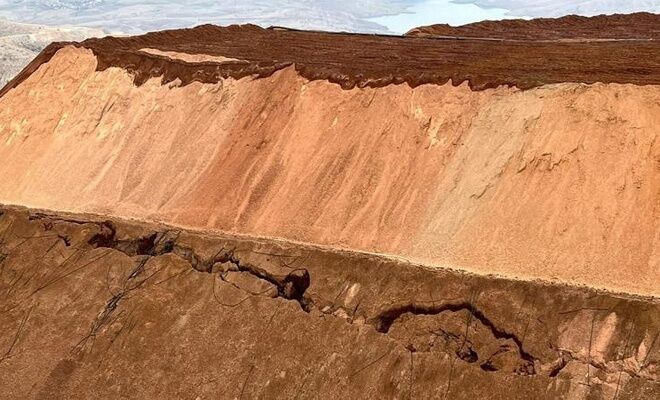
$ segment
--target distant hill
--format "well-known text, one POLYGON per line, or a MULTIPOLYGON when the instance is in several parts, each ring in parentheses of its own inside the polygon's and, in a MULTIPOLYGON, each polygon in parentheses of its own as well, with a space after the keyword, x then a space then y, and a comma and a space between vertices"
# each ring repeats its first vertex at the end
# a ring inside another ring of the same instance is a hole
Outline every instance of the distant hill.
POLYGON ((77 41, 96 36, 104 36, 104 31, 97 29, 74 27, 50 27, 12 22, 0 18, 0 87, 3 86, 37 55, 42 49, 52 42, 57 41, 77 41))

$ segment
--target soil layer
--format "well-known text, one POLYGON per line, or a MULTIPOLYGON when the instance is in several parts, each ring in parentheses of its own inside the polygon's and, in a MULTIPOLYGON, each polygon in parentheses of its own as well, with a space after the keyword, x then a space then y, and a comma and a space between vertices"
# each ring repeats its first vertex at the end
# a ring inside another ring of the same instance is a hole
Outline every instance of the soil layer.
POLYGON ((268 76, 279 69, 293 64, 302 76, 311 80, 321 79, 336 83, 347 89, 357 86, 381 87, 386 85, 406 83, 414 87, 426 83, 444 84, 450 80, 456 85, 467 82, 475 91, 505 85, 526 89, 546 84, 562 82, 660 84, 660 42, 647 39, 657 37, 657 16, 650 14, 634 14, 630 16, 599 17, 574 21, 570 19, 546 20, 531 23, 503 22, 451 29, 425 28, 421 30, 455 37, 430 38, 356 34, 299 31, 281 28, 265 29, 252 25, 222 27, 205 25, 190 29, 171 30, 130 37, 91 39, 78 43, 53 43, 0 92, 0 97, 24 80, 65 45, 72 44, 92 50, 99 60, 99 71, 116 66, 133 72, 137 86, 150 78, 163 76, 164 83, 178 79, 185 85, 194 81, 214 83, 225 77, 268 76), (145 47, 161 51, 227 57, 249 62, 191 64, 142 51, 145 47), (631 39, 624 41, 582 41, 574 42, 541 40, 533 41, 489 40, 503 37, 502 32, 511 30, 513 37, 540 38, 599 37, 609 25, 614 37, 631 39), (476 34, 482 39, 467 38, 476 34))
POLYGON ((405 35, 417 37, 444 36, 474 38, 488 38, 498 40, 527 40, 531 41, 554 40, 656 40, 660 39, 660 15, 648 13, 635 13, 629 14, 602 15, 593 17, 572 15, 559 18, 541 18, 530 20, 521 20, 483 21, 456 27, 444 24, 438 24, 415 28, 410 31, 405 35))
POLYGON ((660 306, 656 300, 617 295, 580 288, 503 280, 417 266, 368 254, 344 252, 263 239, 207 234, 164 226, 88 216, 63 215, 2 206, 0 218, 0 397, 30 399, 140 398, 261 398, 278 399, 357 398, 510 399, 651 399, 660 397, 660 306))

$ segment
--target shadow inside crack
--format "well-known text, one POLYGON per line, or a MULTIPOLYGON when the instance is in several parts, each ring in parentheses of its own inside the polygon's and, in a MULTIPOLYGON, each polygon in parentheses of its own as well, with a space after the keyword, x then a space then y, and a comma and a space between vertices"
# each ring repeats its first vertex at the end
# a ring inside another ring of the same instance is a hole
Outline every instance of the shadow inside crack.
POLYGON ((130 256, 142 255, 152 257, 168 254, 174 254, 185 260, 197 271, 209 273, 218 273, 219 266, 229 263, 235 266, 237 271, 247 273, 276 287, 278 297, 297 302, 303 311, 310 312, 314 302, 306 293, 311 283, 309 271, 305 268, 296 268, 283 275, 274 274, 265 267, 242 261, 235 253, 234 249, 227 249, 223 248, 213 255, 206 258, 195 252, 193 248, 181 244, 177 241, 179 234, 173 231, 153 232, 147 235, 126 239, 117 239, 117 229, 111 221, 101 223, 100 231, 89 240, 89 244, 96 248, 111 248, 130 256))
POLYGON ((522 342, 517 336, 499 327, 480 310, 468 302, 462 302, 431 306, 409 304, 387 309, 371 320, 372 325, 380 332, 389 336, 418 352, 439 352, 452 355, 467 363, 478 363, 481 369, 488 372, 502 371, 523 375, 535 375, 535 357, 523 350, 522 342))

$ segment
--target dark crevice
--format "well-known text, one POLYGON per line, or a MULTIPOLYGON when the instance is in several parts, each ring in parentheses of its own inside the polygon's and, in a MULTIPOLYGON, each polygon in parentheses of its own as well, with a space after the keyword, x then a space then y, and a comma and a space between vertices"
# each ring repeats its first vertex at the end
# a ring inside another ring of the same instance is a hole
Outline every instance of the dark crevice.
POLYGON ((551 369, 549 372, 548 376, 552 378, 557 377, 562 370, 567 366, 569 361, 571 361, 571 359, 570 355, 563 353, 562 352, 562 356, 557 362, 551 369))
POLYGON ((478 361, 479 357, 477 353, 470 347, 466 346, 462 346, 459 350, 456 351, 456 355, 462 360, 468 363, 474 363, 478 361))
MULTIPOLYGON (((446 312, 453 312, 468 311, 472 317, 479 321, 483 326, 487 327, 496 339, 511 340, 517 345, 521 359, 533 366, 535 359, 532 355, 524 351, 522 341, 514 334, 508 332, 498 327, 481 311, 472 304, 467 302, 461 302, 463 303, 447 304, 436 306, 423 306, 414 304, 410 304, 394 308, 384 311, 372 321, 377 331, 382 333, 387 334, 394 323, 401 317, 406 314, 419 315, 437 315, 446 312)), ((474 354, 470 353, 466 348, 461 350, 464 354, 458 354, 458 357, 468 362, 476 362, 478 358, 474 352, 470 349, 474 354)), ((491 368, 487 366, 484 368, 491 368)))
MULTIPOLYGON (((236 271, 247 273, 274 286, 277 290, 277 297, 297 302, 303 311, 310 312, 313 306, 313 302, 306 292, 310 285, 310 275, 307 269, 301 268, 293 270, 284 275, 276 275, 257 265, 241 260, 233 250, 222 249, 217 253, 209 257, 201 257, 193 248, 177 243, 178 236, 169 231, 163 232, 155 232, 137 238, 121 240, 117 239, 116 227, 108 221, 101 224, 101 230, 88 242, 95 247, 109 247, 131 256, 144 255, 149 257, 174 254, 187 262, 197 271, 208 273, 217 273, 217 265, 230 263, 236 271)), ((390 329, 397 319, 406 314, 421 315, 436 315, 446 312, 468 311, 472 317, 487 327, 496 339, 512 340, 518 347, 520 358, 529 365, 528 375, 534 373, 534 357, 523 350, 521 341, 517 336, 497 327, 484 313, 468 302, 453 304, 447 304, 439 306, 423 306, 412 304, 386 310, 371 321, 379 333, 388 334, 390 329)), ((458 358, 467 363, 473 364, 479 362, 479 353, 465 342, 455 353, 458 358)), ((498 371, 498 367, 489 359, 479 365, 482 370, 491 372, 498 371)), ((142 272, 139 266, 129 279, 142 272)))
POLYGON ((494 366, 490 360, 481 364, 480 367, 483 370, 487 372, 495 372, 499 370, 496 366, 494 366))
MULTIPOLYGON (((152 255, 161 255, 170 253, 175 254, 184 259, 195 269, 201 272, 214 273, 214 266, 218 264, 229 263, 235 265, 238 271, 247 273, 261 280, 263 280, 275 286, 277 290, 278 297, 298 302, 305 312, 310 312, 313 304, 312 300, 306 296, 306 292, 310 285, 310 275, 307 269, 301 268, 293 270, 284 276, 276 275, 261 267, 243 261, 238 258, 233 251, 222 249, 214 255, 205 259, 196 253, 192 248, 180 245, 173 239, 156 240, 152 255)), ((163 234, 160 239, 168 234, 163 234)))
POLYGON ((160 235, 156 233, 134 239, 120 240, 116 238, 116 229, 112 222, 106 221, 100 225, 102 231, 95 235, 89 240, 89 244, 96 248, 112 248, 130 256, 147 255, 153 255, 160 235))
POLYGON ((51 215, 41 212, 36 212, 29 215, 28 220, 31 221, 44 221, 52 224, 54 220, 58 222, 74 224, 75 225, 98 224, 98 223, 92 221, 88 221, 51 215))
POLYGON ((307 269, 299 268, 291 271, 285 275, 276 275, 258 266, 241 261, 233 252, 223 249, 211 257, 205 259, 196 253, 192 248, 180 245, 173 238, 167 238, 170 232, 161 233, 155 232, 148 235, 134 239, 120 240, 116 239, 116 227, 109 221, 101 224, 101 231, 95 235, 89 240, 89 244, 96 248, 111 248, 130 256, 144 255, 149 256, 159 256, 167 254, 174 254, 185 260, 197 271, 209 273, 215 272, 213 267, 217 264, 230 262, 235 265, 240 272, 246 272, 255 277, 274 285, 277 289, 278 297, 298 302, 301 308, 306 312, 310 312, 313 305, 312 299, 307 296, 306 292, 310 285, 310 275, 307 269))
POLYGON ((101 231, 93 236, 88 243, 96 248, 102 247, 103 248, 114 248, 116 232, 116 227, 112 221, 106 221, 99 224, 101 231))
MULTIPOLYGON (((151 257, 172 254, 185 261, 195 270, 212 274, 221 273, 220 269, 246 273, 273 286, 269 289, 271 294, 277 289, 277 297, 297 302, 305 312, 310 312, 314 304, 308 292, 311 281, 309 270, 302 268, 294 269, 280 275, 270 272, 262 266, 253 264, 238 257, 233 250, 222 249, 212 256, 201 255, 192 248, 179 243, 177 231, 153 231, 143 236, 118 240, 117 229, 113 222, 84 222, 62 220, 49 217, 49 221, 44 221, 44 229, 51 229, 60 222, 70 222, 78 224, 95 224, 98 232, 89 239, 89 245, 94 248, 112 248, 136 259, 137 263, 129 275, 125 279, 118 293, 114 292, 79 345, 84 345, 87 340, 93 339, 102 328, 111 324, 126 311, 116 311, 122 301, 131 297, 129 293, 142 287, 146 280, 141 278, 151 257)), ((414 344, 399 339, 391 329, 403 315, 419 316, 466 311, 473 321, 478 321, 497 339, 511 340, 489 357, 480 358, 493 343, 489 342, 487 347, 480 347, 467 338, 467 333, 454 333, 441 329, 433 333, 461 344, 459 349, 453 348, 457 358, 487 372, 512 373, 528 375, 537 374, 534 365, 539 360, 523 350, 522 341, 519 337, 498 326, 474 305, 473 301, 426 306, 413 303, 387 309, 367 321, 379 332, 390 337, 412 353, 427 351, 415 348, 414 344), (524 363, 520 364, 518 359, 513 359, 515 370, 510 370, 513 354, 504 354, 511 349, 524 363)), ((584 361, 565 351, 560 351, 561 358, 540 367, 551 378, 557 378, 570 362, 587 363, 600 370, 604 367, 592 361, 584 361)), ((69 246, 72 240, 65 235, 57 235, 69 246)), ((259 295, 241 287, 235 286, 251 295, 259 295)), ((0 252, 0 262, 7 256, 0 252)), ((635 377, 635 372, 623 371, 635 377)), ((36 217, 32 220, 47 218, 36 217)))
POLYGON ((72 242, 71 243, 71 239, 66 235, 62 234, 59 234, 57 235, 60 240, 62 240, 66 247, 70 247, 72 242))
POLYGON ((154 250, 156 245, 156 241, 158 237, 158 233, 154 233, 148 236, 139 238, 135 240, 121 241, 117 241, 116 248, 129 255, 153 255, 154 250))
POLYGON ((305 294, 311 283, 309 271, 307 269, 301 268, 296 269, 283 276, 279 276, 271 273, 264 269, 249 263, 243 262, 234 255, 232 251, 216 256, 216 262, 221 263, 229 262, 235 265, 239 271, 248 273, 277 287, 278 296, 288 300, 296 301, 305 312, 310 312, 314 302, 305 294))

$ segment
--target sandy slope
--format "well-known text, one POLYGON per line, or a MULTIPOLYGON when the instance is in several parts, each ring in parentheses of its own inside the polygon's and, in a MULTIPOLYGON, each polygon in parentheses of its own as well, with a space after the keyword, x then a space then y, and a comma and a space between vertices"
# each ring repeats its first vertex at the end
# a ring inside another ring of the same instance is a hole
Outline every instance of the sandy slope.
POLYGON ((163 85, 155 78, 136 88, 131 75, 118 67, 95 73, 96 59, 89 50, 67 47, 0 101, 0 202, 60 210, 105 213, 128 217, 158 219, 182 225, 270 236, 400 255, 437 265, 450 265, 485 273, 558 280, 642 294, 660 295, 660 232, 658 228, 660 149, 656 141, 660 119, 660 88, 656 86, 558 84, 525 91, 504 88, 475 92, 466 87, 424 85, 414 89, 404 85, 346 90, 325 81, 307 82, 290 67, 264 79, 221 80, 218 84, 163 85))

